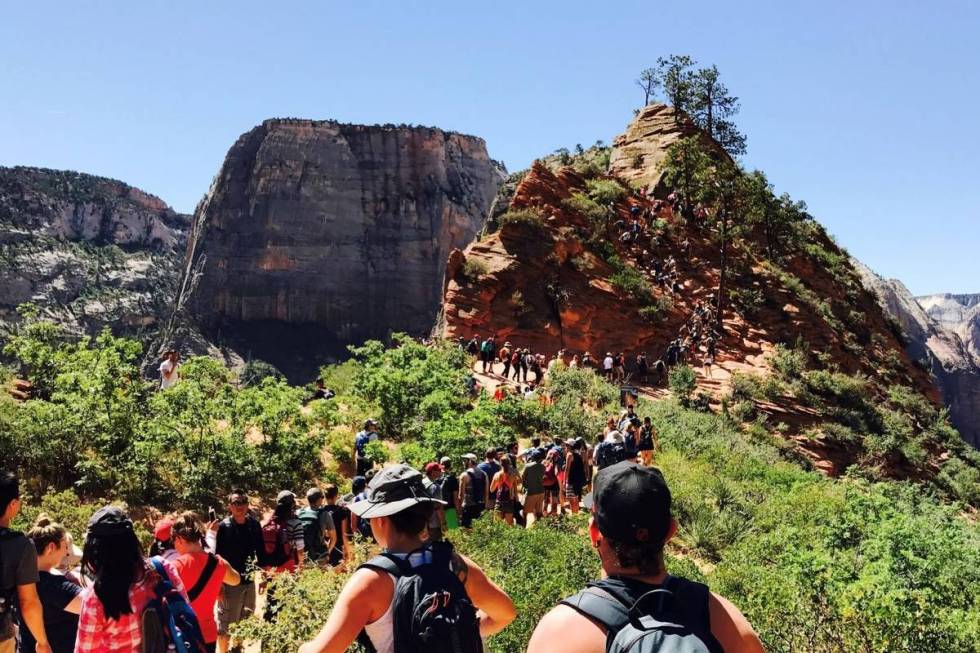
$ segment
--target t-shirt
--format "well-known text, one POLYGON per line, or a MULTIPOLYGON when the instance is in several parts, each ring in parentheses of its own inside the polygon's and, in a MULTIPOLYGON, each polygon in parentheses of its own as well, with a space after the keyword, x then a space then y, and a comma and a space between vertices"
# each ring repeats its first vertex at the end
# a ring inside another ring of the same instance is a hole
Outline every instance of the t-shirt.
POLYGON ((614 362, 612 356, 606 356, 603 361, 603 368, 607 370, 612 370, 614 362))
POLYGON ((522 473, 522 483, 528 495, 542 494, 544 490, 543 482, 544 468, 541 463, 532 461, 526 465, 522 473))
POLYGON ((243 524, 239 524, 230 517, 225 518, 219 525, 216 537, 215 552, 223 558, 241 575, 243 583, 251 581, 251 576, 248 570, 250 564, 254 565, 258 553, 263 547, 261 528, 257 520, 248 515, 243 524))
MULTIPOLYGON (((39 578, 35 546, 22 534, 3 528, 0 531, 0 579, 0 593, 11 601, 15 611, 18 602, 17 593, 17 586, 37 583, 39 578)), ((14 636, 14 627, 15 619, 12 614, 9 619, 0 619, 0 641, 8 640, 14 636)))
POLYGON ((468 469, 463 473, 468 476, 467 489, 462 502, 464 506, 483 504, 485 495, 484 491, 489 481, 487 475, 478 467, 468 469))
POLYGON ((365 446, 370 442, 378 440, 379 437, 377 432, 359 431, 355 437, 355 446, 358 456, 361 457, 365 456, 365 446))
MULTIPOLYGON (((219 560, 204 588, 195 600, 191 601, 191 606, 197 616, 205 643, 216 642, 218 634, 214 608, 222 589, 227 564, 219 560)), ((180 555, 172 564, 179 575, 186 591, 190 591, 199 581, 210 556, 206 551, 180 555)))
POLYGON ((441 499, 447 503, 446 509, 452 509, 456 504, 456 499, 459 489, 459 480, 455 475, 447 474, 444 478, 442 486, 442 495, 441 499))
MULTIPOLYGON (((488 484, 494 478, 497 472, 501 470, 500 464, 495 461, 484 461, 477 466, 479 470, 483 472, 488 480, 488 484)), ((496 495, 496 491, 490 490, 489 497, 491 503, 495 501, 496 495)))
POLYGON ((174 385, 179 377, 176 371, 177 365, 172 361, 168 359, 161 363, 159 369, 161 377, 161 389, 165 389, 174 385))
POLYGON ((337 536, 336 543, 334 549, 336 553, 344 554, 343 533, 345 531, 350 532, 350 511, 346 508, 340 505, 332 505, 328 504, 323 506, 324 511, 330 514, 333 523, 336 530, 337 536))
MULTIPOLYGON (((65 609, 82 591, 81 587, 64 576, 53 574, 47 571, 40 571, 36 588, 43 607, 43 618, 47 637, 54 653, 73 653, 79 621, 78 615, 65 611, 65 609)), ((20 628, 21 642, 19 650, 23 653, 34 653, 36 642, 30 630, 22 623, 20 628)))

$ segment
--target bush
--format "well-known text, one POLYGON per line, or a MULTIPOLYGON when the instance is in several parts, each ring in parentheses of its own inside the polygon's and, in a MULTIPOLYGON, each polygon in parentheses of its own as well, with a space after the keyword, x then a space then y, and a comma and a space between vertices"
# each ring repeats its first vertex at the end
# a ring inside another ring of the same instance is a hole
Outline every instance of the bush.
POLYGON ((246 363, 240 377, 242 385, 247 387, 260 385, 263 380, 267 378, 278 379, 285 379, 283 375, 274 365, 258 359, 251 359, 246 363))
POLYGON ((470 282, 475 282, 488 273, 488 268, 484 262, 475 258, 466 258, 461 268, 461 273, 464 279, 470 282))
POLYGON ((601 205, 606 205, 618 203, 627 197, 628 191, 617 181, 613 179, 591 179, 586 182, 587 191, 589 198, 601 205))
POLYGON ((646 278, 640 271, 633 267, 627 265, 623 265, 609 277, 609 281, 612 286, 618 290, 632 297, 636 300, 650 304, 652 296, 652 288, 646 278))
POLYGON ((659 297, 654 297, 649 304, 640 308, 639 313, 644 320, 651 322, 655 322, 660 320, 667 315, 673 310, 673 300, 668 296, 661 296, 659 297))
POLYGON ((521 225, 535 229, 542 229, 545 225, 544 216, 538 208, 530 207, 531 208, 510 209, 498 218, 498 222, 501 228, 507 225, 521 225))
POLYGON ((801 378, 807 367, 807 357, 805 352, 800 349, 791 349, 783 345, 777 344, 770 358, 770 363, 780 378, 786 381, 793 381, 801 378))
POLYGON ((674 394, 682 404, 688 403, 692 394, 696 388, 696 375, 693 369, 687 365, 681 365, 672 369, 669 374, 669 386, 674 394))

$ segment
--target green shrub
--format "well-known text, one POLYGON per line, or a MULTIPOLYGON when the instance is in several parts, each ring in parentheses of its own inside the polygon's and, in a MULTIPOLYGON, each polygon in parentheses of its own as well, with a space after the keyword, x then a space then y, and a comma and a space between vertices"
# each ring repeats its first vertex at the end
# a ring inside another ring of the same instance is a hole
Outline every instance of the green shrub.
POLYGON ((654 297, 649 304, 640 308, 639 313, 644 320, 651 322, 655 322, 659 321, 670 313, 673 309, 673 300, 668 296, 661 296, 659 297, 654 297))
POLYGON ((610 284, 615 288, 641 302, 650 302, 652 297, 652 287, 643 274, 635 268, 627 265, 624 265, 609 277, 610 284))
POLYGON ((618 203, 627 197, 628 191, 617 181, 613 179, 591 179, 586 182, 587 194, 594 201, 601 205, 606 205, 618 203))
POLYGON ((484 262, 475 258, 466 258, 461 268, 461 271, 463 278, 470 282, 478 281, 479 279, 487 274, 489 270, 484 262))
POLYGON ((532 207, 527 208, 510 209, 498 218, 498 224, 502 227, 506 225, 521 225, 539 230, 545 226, 544 216, 539 209, 532 207))
POLYGON ((242 371, 240 378, 241 384, 247 387, 259 385, 266 378, 281 379, 285 378, 281 372, 273 365, 264 361, 256 359, 252 359, 247 362, 242 371))
POLYGON ((791 349, 781 344, 777 344, 773 352, 770 357, 770 363, 780 378, 786 381, 793 381, 801 378, 807 367, 807 357, 805 352, 799 349, 791 349))
POLYGON ((680 365, 672 369, 669 374, 669 386, 674 394, 682 404, 689 402, 690 398, 696 387, 696 375, 693 369, 687 365, 680 365))

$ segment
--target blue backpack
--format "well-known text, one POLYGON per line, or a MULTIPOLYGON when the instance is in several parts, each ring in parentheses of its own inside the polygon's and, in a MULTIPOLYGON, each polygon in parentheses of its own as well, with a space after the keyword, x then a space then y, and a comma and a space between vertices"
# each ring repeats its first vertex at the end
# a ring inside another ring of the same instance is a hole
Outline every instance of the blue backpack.
POLYGON ((150 561, 159 577, 154 588, 155 597, 146 607, 141 619, 143 640, 142 649, 144 653, 166 651, 172 644, 177 653, 207 653, 208 651, 197 617, 187 599, 174 587, 160 557, 153 557, 150 561))

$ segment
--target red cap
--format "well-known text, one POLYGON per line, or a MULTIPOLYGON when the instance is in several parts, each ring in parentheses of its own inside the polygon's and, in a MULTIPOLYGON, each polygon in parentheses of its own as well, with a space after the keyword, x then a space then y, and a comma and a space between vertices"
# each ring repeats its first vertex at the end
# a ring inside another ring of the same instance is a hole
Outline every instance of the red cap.
POLYGON ((425 470, 426 474, 428 474, 434 471, 441 472, 443 467, 437 462, 430 462, 425 466, 425 470))
POLYGON ((160 541, 167 541, 171 539, 173 523, 170 519, 162 519, 155 524, 154 531, 154 538, 160 541))

